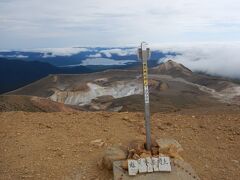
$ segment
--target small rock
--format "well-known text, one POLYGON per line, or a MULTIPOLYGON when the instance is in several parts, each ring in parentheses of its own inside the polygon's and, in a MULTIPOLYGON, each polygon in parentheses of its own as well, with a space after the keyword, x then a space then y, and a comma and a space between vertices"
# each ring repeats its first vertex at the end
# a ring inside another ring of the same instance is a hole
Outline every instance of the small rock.
POLYGON ((237 164, 239 164, 239 161, 237 160, 233 160, 231 161, 237 164))
POLYGON ((163 124, 167 126, 171 126, 174 125, 170 122, 167 122, 163 124))
POLYGON ((143 158, 151 157, 151 155, 152 157, 151 152, 145 152, 141 154, 140 157, 143 158))
POLYGON ((152 154, 153 156, 158 155, 159 155, 159 148, 157 147, 153 147, 151 148, 152 154))
POLYGON ((204 129, 206 129, 206 126, 203 125, 199 125, 199 128, 204 129))
POLYGON ((163 130, 165 129, 163 127, 158 125, 158 129, 163 130))
POLYGON ((130 119, 128 118, 130 117, 126 116, 121 119, 128 121, 130 119))
POLYGON ((139 155, 135 153, 132 158, 136 160, 140 159, 140 156, 139 155))
POLYGON ((128 155, 127 159, 132 159, 134 155, 136 152, 134 149, 131 149, 128 151, 128 155))
POLYGON ((105 144, 103 140, 101 139, 97 139, 92 141, 91 140, 90 145, 97 147, 101 147, 105 144))

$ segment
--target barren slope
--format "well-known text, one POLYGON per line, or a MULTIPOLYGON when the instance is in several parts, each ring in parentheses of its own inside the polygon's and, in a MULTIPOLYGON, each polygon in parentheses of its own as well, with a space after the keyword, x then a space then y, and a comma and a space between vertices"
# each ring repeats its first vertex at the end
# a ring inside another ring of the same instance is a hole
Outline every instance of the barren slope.
MULTIPOLYGON (((143 119, 143 113, 110 113, 102 112, 60 113, 37 113, 15 112, 9 112, 7 113, 0 113, 0 179, 62 179, 66 180, 71 179, 99 179, 104 180, 112 178, 112 173, 98 168, 97 163, 100 160, 105 149, 113 144, 121 144, 125 145, 131 140, 138 138, 144 138, 143 119), (105 142, 105 146, 96 148, 89 144, 94 139, 101 139, 105 142)), ((199 175, 204 180, 238 180, 240 176, 240 156, 239 152, 240 146, 240 112, 238 107, 226 107, 226 109, 205 108, 194 111, 189 110, 184 112, 168 113, 157 113, 152 116, 152 127, 153 137, 173 137, 181 143, 184 149, 183 157, 186 161, 190 162, 199 175)))

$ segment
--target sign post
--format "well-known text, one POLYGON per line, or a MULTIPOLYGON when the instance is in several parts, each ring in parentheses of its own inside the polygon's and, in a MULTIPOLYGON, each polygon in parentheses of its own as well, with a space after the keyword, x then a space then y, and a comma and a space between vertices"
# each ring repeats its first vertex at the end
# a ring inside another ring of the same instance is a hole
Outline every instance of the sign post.
POLYGON ((144 99, 145 119, 146 137, 146 148, 147 150, 151 150, 151 135, 150 118, 150 114, 149 97, 148 80, 148 67, 147 62, 150 57, 150 50, 151 49, 147 48, 147 43, 143 42, 142 42, 140 47, 138 50, 138 57, 142 62, 143 81, 143 87, 144 99))

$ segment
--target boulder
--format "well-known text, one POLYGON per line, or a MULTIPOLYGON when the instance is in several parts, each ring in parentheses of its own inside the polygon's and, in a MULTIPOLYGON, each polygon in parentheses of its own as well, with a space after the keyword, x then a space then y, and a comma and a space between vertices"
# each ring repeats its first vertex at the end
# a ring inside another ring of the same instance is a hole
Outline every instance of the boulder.
POLYGON ((117 146, 113 147, 110 147, 105 151, 102 162, 104 167, 108 169, 108 170, 112 170, 113 166, 113 162, 116 161, 122 160, 126 160, 127 156, 127 154, 125 150, 121 147, 117 146))
POLYGON ((156 139, 156 142, 159 147, 159 151, 160 151, 164 149, 166 149, 173 145, 177 148, 178 152, 184 151, 183 150, 183 149, 180 143, 174 139, 170 138, 159 138, 161 139, 156 139))
POLYGON ((181 145, 180 146, 179 142, 174 139, 168 138, 159 138, 161 139, 157 139, 156 142, 158 144, 159 148, 159 153, 162 154, 167 155, 173 158, 180 159, 182 159, 182 157, 178 154, 183 151, 183 149, 181 145))

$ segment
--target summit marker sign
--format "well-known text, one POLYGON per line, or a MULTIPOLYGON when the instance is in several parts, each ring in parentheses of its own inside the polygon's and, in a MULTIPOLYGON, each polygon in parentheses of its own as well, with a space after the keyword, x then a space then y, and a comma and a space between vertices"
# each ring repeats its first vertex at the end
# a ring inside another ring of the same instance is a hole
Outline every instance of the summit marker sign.
POLYGON ((147 47, 147 43, 143 42, 142 41, 140 48, 138 48, 138 52, 137 54, 140 61, 142 61, 142 67, 143 85, 144 99, 145 119, 146 137, 146 149, 149 150, 151 149, 151 134, 150 117, 150 107, 149 102, 150 104, 149 97, 148 79, 148 63, 147 63, 150 57, 150 48, 147 47))

